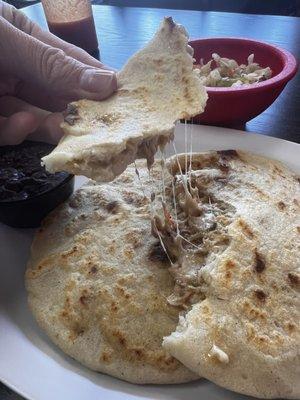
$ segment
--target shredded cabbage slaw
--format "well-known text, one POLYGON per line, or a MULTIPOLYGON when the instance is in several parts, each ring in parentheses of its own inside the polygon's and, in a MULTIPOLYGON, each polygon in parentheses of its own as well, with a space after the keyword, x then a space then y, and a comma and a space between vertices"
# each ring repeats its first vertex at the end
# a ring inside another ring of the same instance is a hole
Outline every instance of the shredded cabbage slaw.
POLYGON ((254 54, 250 54, 247 59, 247 65, 243 64, 239 65, 235 60, 219 56, 219 55, 213 52, 211 60, 204 64, 203 59, 200 60, 200 64, 195 64, 194 66, 195 72, 199 75, 202 85, 209 87, 234 87, 256 83, 269 79, 272 75, 272 71, 270 67, 262 68, 259 64, 254 62, 254 54), (216 64, 215 68, 211 67, 216 64))

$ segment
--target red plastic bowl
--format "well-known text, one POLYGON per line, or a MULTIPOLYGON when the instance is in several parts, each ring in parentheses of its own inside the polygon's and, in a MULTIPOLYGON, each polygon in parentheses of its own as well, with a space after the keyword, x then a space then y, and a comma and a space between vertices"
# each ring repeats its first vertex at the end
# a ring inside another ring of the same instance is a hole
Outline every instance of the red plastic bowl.
POLYGON ((194 56, 197 64, 202 57, 205 63, 210 60, 212 53, 218 53, 220 56, 235 59, 239 64, 246 63, 248 57, 252 52, 254 55, 254 61, 259 63, 263 67, 269 66, 272 70, 272 77, 265 81, 240 87, 228 88, 219 88, 207 87, 208 99, 204 113, 195 117, 193 121, 214 125, 237 125, 242 124, 257 116, 272 104, 282 91, 289 80, 293 78, 297 71, 297 62, 295 58, 291 53, 276 46, 255 40, 242 38, 208 38, 189 41, 194 50, 194 56))

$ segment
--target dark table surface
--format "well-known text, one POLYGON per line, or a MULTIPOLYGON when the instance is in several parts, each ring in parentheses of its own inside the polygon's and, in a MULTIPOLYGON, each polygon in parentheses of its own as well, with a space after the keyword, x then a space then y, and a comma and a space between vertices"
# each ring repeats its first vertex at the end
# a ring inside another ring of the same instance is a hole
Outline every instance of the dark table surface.
MULTIPOLYGON (((172 15, 176 21, 184 25, 189 32, 191 38, 219 36, 236 36, 254 38, 278 45, 288 50, 300 60, 300 18, 293 17, 239 14, 178 10, 154 9, 106 6, 94 6, 94 14, 101 53, 101 60, 108 65, 118 69, 122 67, 126 60, 146 43, 152 36, 156 30, 162 18, 167 15, 172 15)), ((300 72, 294 79, 288 84, 278 99, 262 114, 249 122, 243 129, 249 131, 277 137, 300 143, 300 72)), ((41 5, 37 4, 26 8, 24 12, 33 20, 45 28, 47 27, 41 5)), ((0 399, 16 400, 21 398, 0 384, 0 399)))
MULTIPOLYGON (((254 38, 278 45, 288 50, 300 60, 300 18, 294 17, 258 15, 212 12, 147 8, 119 7, 99 5, 94 7, 94 14, 97 32, 100 44, 101 58, 103 62, 117 69, 121 68, 128 58, 145 44, 152 36, 156 30, 162 18, 167 15, 172 15, 176 21, 184 25, 192 38, 219 36, 236 36, 254 38)), ((300 143, 300 73, 298 72, 294 79, 289 83, 276 101, 264 112, 246 125, 243 130, 279 137, 300 143)), ((41 5, 37 4, 26 8, 24 12, 32 19, 47 28, 41 5)))

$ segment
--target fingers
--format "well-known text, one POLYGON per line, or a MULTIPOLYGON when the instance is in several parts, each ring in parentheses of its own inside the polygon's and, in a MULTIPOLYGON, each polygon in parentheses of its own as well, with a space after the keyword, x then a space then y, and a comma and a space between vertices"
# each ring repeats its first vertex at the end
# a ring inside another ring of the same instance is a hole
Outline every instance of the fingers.
MULTIPOLYGON (((63 50, 49 46, 31 35, 31 33, 39 31, 31 21, 21 19, 21 23, 15 15, 14 18, 14 23, 21 24, 27 33, 22 32, 2 17, 0 17, 0 74, 11 74, 24 81, 25 83, 20 90, 20 96, 29 101, 34 92, 29 89, 34 87, 36 92, 45 94, 51 98, 59 98, 61 106, 61 99, 65 99, 65 104, 70 101, 81 98, 102 99, 107 97, 113 93, 117 87, 116 74, 110 70, 97 68, 85 64, 67 55, 63 50), (14 49, 13 53, 10 49, 14 49)), ((80 50, 75 50, 72 46, 69 51, 75 53, 80 58, 86 60, 96 66, 90 59, 88 55, 83 54, 80 50)), ((69 45, 65 45, 58 39, 54 39, 50 35, 47 40, 52 43, 61 45, 66 51, 69 45)), ((51 107, 52 110, 61 110, 61 108, 51 107)), ((43 33, 41 39, 46 37, 43 33)), ((33 97, 33 103, 36 104, 35 99, 33 97)))
POLYGON ((0 145, 12 145, 21 143, 28 135, 37 129, 39 122, 37 118, 33 115, 27 112, 19 112, 7 118, 0 117, 0 145))
POLYGON ((60 140, 63 135, 63 130, 59 127, 63 119, 62 113, 49 113, 49 112, 33 106, 19 99, 12 96, 4 96, 0 98, 0 112, 3 117, 0 117, 0 144, 16 144, 22 142, 24 139, 42 141, 55 144, 60 140))
POLYGON ((0 16, 1 16, 14 26, 22 31, 27 34, 50 46, 63 50, 68 56, 72 57, 81 62, 87 65, 97 68, 110 69, 110 68, 105 66, 100 62, 83 50, 73 45, 66 42, 47 31, 42 30, 39 25, 30 20, 25 14, 11 5, 0 2, 0 16))
POLYGON ((11 73, 26 82, 24 95, 26 100, 30 101, 30 97, 33 93, 27 88, 34 87, 37 92, 46 93, 50 97, 66 99, 66 102, 81 98, 103 99, 113 93, 117 86, 116 77, 115 73, 111 71, 98 69, 88 66, 68 56, 61 50, 51 47, 28 35, 20 31, 5 20, 0 18, 0 67, 5 69, 2 73, 11 73), (13 47, 14 52, 10 51, 13 47))
POLYGON ((52 113, 45 117, 41 122, 38 128, 31 134, 28 137, 29 140, 33 140, 46 142, 52 144, 57 144, 62 137, 64 133, 60 127, 60 125, 63 121, 63 115, 60 113, 52 113))
POLYGON ((41 121, 47 116, 49 115, 49 112, 41 109, 30 104, 20 99, 13 96, 7 96, 9 95, 5 96, 1 96, 0 99, 0 114, 5 117, 8 117, 16 113, 21 111, 28 112, 34 115, 41 121))
POLYGON ((62 50, 69 56, 87 65, 97 68, 109 69, 108 67, 104 66, 101 62, 97 60, 82 49, 69 43, 68 43, 49 32, 42 30, 39 26, 35 25, 32 31, 31 35, 41 41, 51 46, 62 50))

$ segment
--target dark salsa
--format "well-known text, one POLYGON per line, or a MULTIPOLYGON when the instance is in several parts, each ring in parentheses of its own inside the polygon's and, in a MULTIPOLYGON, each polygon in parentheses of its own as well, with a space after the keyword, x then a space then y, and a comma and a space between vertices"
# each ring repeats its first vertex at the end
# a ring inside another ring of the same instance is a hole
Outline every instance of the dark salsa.
POLYGON ((41 164, 41 158, 50 153, 55 146, 46 143, 29 141, 26 141, 21 144, 13 146, 4 146, 0 147, 0 202, 24 200, 38 195, 50 190, 67 178, 69 174, 65 172, 60 172, 53 174, 48 173, 41 164))

